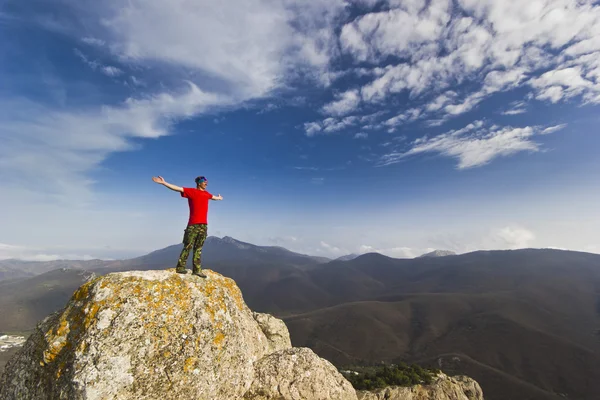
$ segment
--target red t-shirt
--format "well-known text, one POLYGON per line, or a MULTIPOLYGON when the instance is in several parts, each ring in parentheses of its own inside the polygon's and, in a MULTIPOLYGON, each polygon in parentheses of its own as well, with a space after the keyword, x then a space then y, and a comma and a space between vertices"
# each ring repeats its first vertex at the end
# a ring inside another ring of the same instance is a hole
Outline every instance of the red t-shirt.
POLYGON ((188 225, 199 224, 207 224, 208 201, 213 197, 212 194, 207 191, 193 188, 183 188, 183 192, 181 193, 181 197, 187 198, 189 206, 190 214, 188 222, 188 225))

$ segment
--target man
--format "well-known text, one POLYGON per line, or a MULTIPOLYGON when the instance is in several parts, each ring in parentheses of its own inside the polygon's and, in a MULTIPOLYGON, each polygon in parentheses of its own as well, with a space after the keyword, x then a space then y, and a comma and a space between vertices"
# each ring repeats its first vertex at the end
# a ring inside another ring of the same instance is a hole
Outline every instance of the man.
POLYGON ((206 190, 208 182, 204 176, 200 176, 195 179, 196 184, 196 188, 184 188, 168 183, 160 176, 151 178, 153 181, 170 189, 181 193, 181 197, 187 198, 190 212, 188 223, 184 233, 183 242, 184 246, 181 252, 176 269, 176 273, 187 274, 186 265, 190 250, 193 248, 193 274, 202 278, 206 278, 206 275, 202 272, 201 263, 201 254, 203 245, 207 235, 207 222, 208 200, 222 200, 222 195, 214 196, 206 190))

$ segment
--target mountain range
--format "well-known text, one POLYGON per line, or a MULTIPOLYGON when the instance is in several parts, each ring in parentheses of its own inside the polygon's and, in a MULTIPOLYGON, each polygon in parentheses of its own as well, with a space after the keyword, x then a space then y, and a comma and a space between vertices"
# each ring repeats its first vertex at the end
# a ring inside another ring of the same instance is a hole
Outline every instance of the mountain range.
MULTIPOLYGON (((466 373, 481 383, 486 399, 600 399, 600 387, 596 383, 600 378, 600 255, 549 249, 528 249, 505 251, 480 251, 458 255, 397 259, 374 253, 333 260, 294 253, 280 247, 257 246, 227 238, 208 238, 203 255, 203 265, 236 280, 249 306, 256 311, 269 312, 284 319, 289 329, 294 346, 306 346, 339 366, 357 364, 404 361, 435 366, 452 373, 466 373)), ((37 276, 0 282, 0 332, 30 330, 40 318, 64 305, 70 295, 92 272, 99 274, 120 270, 172 268, 182 245, 174 245, 135 259, 106 262, 79 262, 78 268, 49 271, 37 276)), ((51 268, 40 262, 43 271, 51 268)))

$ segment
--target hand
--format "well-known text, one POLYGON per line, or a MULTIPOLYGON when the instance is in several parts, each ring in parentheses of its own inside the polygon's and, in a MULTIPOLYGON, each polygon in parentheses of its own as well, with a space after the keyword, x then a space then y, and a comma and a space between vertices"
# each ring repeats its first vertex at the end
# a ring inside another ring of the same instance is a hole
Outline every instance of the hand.
POLYGON ((160 176, 156 177, 152 177, 152 180, 156 183, 160 184, 164 184, 165 182, 165 180, 160 176))
POLYGON ((213 198, 216 200, 223 200, 223 198, 220 194, 216 196, 213 198))

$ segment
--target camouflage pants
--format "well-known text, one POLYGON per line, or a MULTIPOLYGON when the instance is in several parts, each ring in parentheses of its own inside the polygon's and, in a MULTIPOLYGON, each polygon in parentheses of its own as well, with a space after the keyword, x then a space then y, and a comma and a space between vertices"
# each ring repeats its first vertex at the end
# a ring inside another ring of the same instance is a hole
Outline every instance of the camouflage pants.
POLYGON ((177 266, 178 271, 186 268, 186 266, 190 250, 193 248, 193 271, 201 271, 201 254, 203 245, 207 236, 207 224, 196 224, 192 225, 189 225, 185 230, 183 241, 183 248, 180 254, 177 266))

